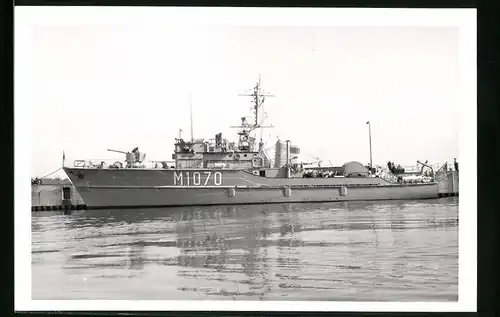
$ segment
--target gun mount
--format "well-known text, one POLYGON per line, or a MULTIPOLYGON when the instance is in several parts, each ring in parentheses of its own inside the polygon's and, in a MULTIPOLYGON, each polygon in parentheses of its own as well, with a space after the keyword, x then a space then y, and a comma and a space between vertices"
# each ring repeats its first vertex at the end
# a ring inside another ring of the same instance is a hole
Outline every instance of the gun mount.
POLYGON ((134 167, 140 167, 140 164, 145 161, 145 153, 139 152, 138 147, 135 147, 131 152, 127 152, 118 150, 108 149, 108 151, 113 152, 124 154, 125 154, 125 159, 127 167, 131 168, 134 167))

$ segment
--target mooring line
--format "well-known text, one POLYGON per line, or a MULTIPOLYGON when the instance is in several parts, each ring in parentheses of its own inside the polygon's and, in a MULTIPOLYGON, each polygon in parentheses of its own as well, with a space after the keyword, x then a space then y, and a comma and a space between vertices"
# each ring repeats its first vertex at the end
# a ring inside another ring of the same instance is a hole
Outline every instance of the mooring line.
POLYGON ((39 179, 43 179, 61 170, 63 168, 61 167, 56 170, 44 176, 39 178, 39 179))

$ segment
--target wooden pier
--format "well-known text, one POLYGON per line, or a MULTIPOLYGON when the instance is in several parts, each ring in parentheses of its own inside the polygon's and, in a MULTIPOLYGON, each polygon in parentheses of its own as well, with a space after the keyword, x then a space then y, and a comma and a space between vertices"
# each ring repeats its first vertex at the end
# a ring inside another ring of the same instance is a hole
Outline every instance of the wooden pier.
POLYGON ((32 212, 44 211, 71 210, 82 210, 86 209, 86 206, 78 193, 72 185, 62 184, 48 184, 46 185, 32 185, 31 191, 32 193, 32 212))
POLYGON ((442 173, 436 177, 438 184, 438 197, 451 197, 459 195, 459 172, 455 170, 447 171, 442 173))

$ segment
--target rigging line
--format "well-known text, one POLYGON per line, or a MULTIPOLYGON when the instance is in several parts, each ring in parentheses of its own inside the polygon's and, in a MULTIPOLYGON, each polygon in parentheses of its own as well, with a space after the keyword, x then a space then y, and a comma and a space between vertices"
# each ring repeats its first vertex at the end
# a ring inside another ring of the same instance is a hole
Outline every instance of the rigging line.
POLYGON ((61 167, 56 170, 40 178, 41 179, 45 178, 61 170, 63 168, 61 167))

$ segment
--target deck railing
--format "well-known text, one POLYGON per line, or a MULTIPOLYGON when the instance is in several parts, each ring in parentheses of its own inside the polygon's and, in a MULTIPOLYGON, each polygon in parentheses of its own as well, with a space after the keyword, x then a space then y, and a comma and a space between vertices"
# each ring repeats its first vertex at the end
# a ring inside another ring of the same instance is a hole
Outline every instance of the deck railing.
MULTIPOLYGON (((126 168, 127 164, 126 162, 114 159, 89 159, 85 160, 75 160, 72 167, 87 168, 126 168)), ((152 169, 157 168, 171 168, 175 166, 175 161, 170 160, 158 161, 146 161, 139 163, 134 163, 130 168, 148 168, 152 169)))
MULTIPOLYGON (((88 159, 86 160, 75 160, 73 163, 73 167, 86 168, 113 168, 113 166, 121 166, 121 168, 126 168, 127 166, 126 162, 118 159, 88 159)), ((145 161, 141 163, 135 163, 132 168, 160 169, 167 168, 171 168, 175 167, 175 161, 171 160, 151 160, 149 161, 145 161)), ((393 181, 397 181, 397 177, 388 171, 388 166, 378 166, 382 172, 387 180, 393 181)), ((418 165, 413 166, 404 166, 405 174, 420 173, 422 167, 418 165)), ((434 173, 444 170, 446 164, 429 164, 433 169, 434 173)), ((448 169, 451 167, 448 163, 448 169)))

